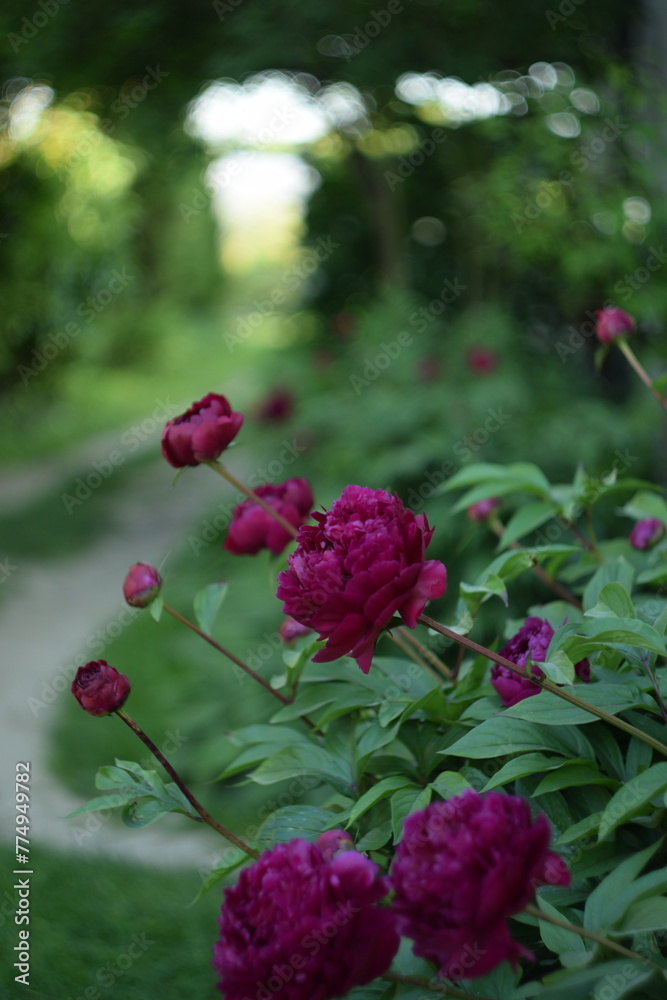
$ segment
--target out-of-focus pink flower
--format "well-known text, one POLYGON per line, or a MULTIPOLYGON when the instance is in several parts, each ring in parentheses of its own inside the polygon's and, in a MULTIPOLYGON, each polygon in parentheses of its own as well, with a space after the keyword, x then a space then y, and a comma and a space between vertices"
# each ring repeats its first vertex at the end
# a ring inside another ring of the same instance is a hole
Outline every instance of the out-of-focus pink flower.
MULTIPOLYGON (((248 498, 235 508, 224 545, 226 550, 235 554, 246 554, 253 555, 266 547, 275 555, 280 554, 293 538, 283 526, 253 500, 248 498)), ((292 478, 282 483, 259 485, 254 492, 297 530, 309 518, 314 501, 309 482, 304 478, 292 478)))
POLYGON ((310 634, 312 631, 309 627, 304 625, 289 616, 285 618, 279 630, 279 636, 282 641, 288 645, 292 643, 297 639, 303 636, 310 634))
MULTIPOLYGON (((547 620, 529 616, 519 631, 498 654, 524 668, 528 661, 544 661, 554 630, 547 620)), ((537 685, 513 672, 508 668, 494 663, 491 674, 491 683, 499 694, 505 707, 511 707, 527 697, 538 694, 541 688, 537 685)), ((585 682, 590 681, 590 666, 588 660, 584 659, 575 664, 576 675, 585 682)), ((531 670, 537 677, 543 677, 544 673, 538 666, 532 666, 531 670)))
POLYGON ((467 789, 462 795, 433 804, 407 817, 390 875, 396 893, 391 905, 397 915, 399 933, 414 940, 413 953, 438 965, 441 974, 450 979, 475 978, 485 974, 507 959, 515 967, 519 956, 533 957, 511 938, 506 918, 522 910, 532 899, 539 884, 567 886, 571 878, 564 861, 549 849, 550 827, 543 813, 532 822, 528 803, 520 797, 491 792, 485 795, 467 789))
POLYGON ((482 376, 491 374, 497 370, 499 360, 497 353, 490 349, 485 347, 472 347, 467 351, 466 358, 466 362, 469 369, 473 374, 482 376))
POLYGON ((446 568, 440 561, 424 559, 433 532, 423 514, 417 515, 404 507, 400 499, 384 491, 349 485, 327 512, 313 514, 316 526, 303 526, 299 532, 297 550, 288 557, 288 568, 279 575, 277 596, 284 601, 283 612, 318 632, 320 639, 327 639, 327 645, 314 656, 314 662, 328 662, 350 653, 365 673, 369 672, 376 640, 395 614, 400 615, 406 625, 413 629, 428 600, 440 597, 446 589, 446 568))
POLYGON ((295 399, 293 391, 286 387, 276 387, 263 399, 259 402, 256 412, 256 419, 261 423, 273 424, 286 422, 293 415, 295 408, 295 399))
POLYGON ((474 522, 481 522, 486 520, 500 505, 500 500, 494 496, 477 502, 468 507, 466 513, 468 518, 474 522))
POLYGON ((633 332, 635 325, 634 319, 626 312, 618 308, 608 308, 596 311, 596 333, 598 340, 604 343, 608 343, 617 338, 633 332))
POLYGON ((84 710, 94 716, 105 716, 121 708, 130 693, 131 687, 128 678, 103 660, 89 662, 79 667, 71 686, 71 692, 84 710))
POLYGON ((664 522, 656 518, 647 518, 637 522, 630 533, 629 538, 630 545, 637 550, 644 550, 650 548, 658 542, 665 535, 665 526, 664 522))
POLYGON ((317 837, 315 844, 322 852, 325 859, 329 861, 344 851, 355 850, 355 846, 352 836, 346 831, 339 829, 325 831, 317 837))
POLYGON ((219 923, 220 937, 214 948, 213 964, 220 977, 219 986, 227 1000, 245 1000, 257 997, 273 997, 277 1000, 325 1000, 346 995, 353 987, 365 984, 386 972, 400 944, 392 911, 376 904, 389 892, 388 878, 379 876, 377 866, 362 854, 351 849, 328 859, 318 846, 299 839, 277 846, 262 855, 252 866, 243 870, 235 887, 227 889, 219 923))
POLYGON ((176 468, 196 465, 214 460, 224 451, 239 432, 244 419, 242 414, 232 411, 229 403, 225 396, 209 393, 201 400, 194 403, 186 412, 167 423, 162 434, 162 452, 167 461, 176 468))
POLYGON ((439 356, 431 354, 423 357, 417 362, 416 375, 419 381, 425 383, 429 383, 436 380, 442 375, 443 369, 442 359, 439 356))

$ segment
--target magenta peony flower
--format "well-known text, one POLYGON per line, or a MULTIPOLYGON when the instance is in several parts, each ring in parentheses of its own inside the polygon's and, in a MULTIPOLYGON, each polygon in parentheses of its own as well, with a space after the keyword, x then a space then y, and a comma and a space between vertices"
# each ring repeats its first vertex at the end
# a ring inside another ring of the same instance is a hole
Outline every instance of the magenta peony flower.
POLYGON ((414 940, 413 953, 437 964, 443 976, 453 979, 481 977, 506 959, 515 966, 519 956, 533 957, 510 937, 506 918, 522 910, 532 899, 539 884, 569 885, 570 875, 562 859, 549 850, 550 826, 543 813, 533 823, 528 803, 520 797, 491 792, 485 795, 467 789, 464 793, 445 802, 440 801, 408 816, 391 870, 391 880, 396 893, 391 906, 397 915, 399 933, 414 940))
MULTIPOLYGON (((275 519, 252 500, 248 498, 235 508, 224 545, 225 550, 233 553, 254 555, 264 548, 268 548, 274 555, 280 554, 293 537, 275 519)), ((306 478, 291 478, 283 483, 259 485, 255 490, 256 494, 293 526, 298 529, 310 516, 314 501, 312 491, 306 478)))
POLYGON ((626 334, 633 332, 635 325, 634 319, 626 312, 618 308, 609 308, 596 311, 596 333, 598 340, 604 343, 608 343, 617 338, 626 334))
POLYGON ((500 499, 492 497, 477 502, 468 507, 466 513, 468 518, 474 522, 481 522, 486 520, 494 510, 498 508, 500 504, 500 499))
POLYGON ((131 687, 128 678, 102 659, 79 667, 71 686, 71 692, 85 711, 94 716, 105 716, 121 708, 130 693, 131 687))
POLYGON ((650 548, 658 542, 665 535, 665 525, 660 519, 654 518, 647 518, 637 522, 633 528, 629 536, 630 545, 637 550, 644 550, 650 548))
POLYGON ((225 396, 209 393, 201 400, 195 403, 185 412, 167 423, 162 434, 162 454, 173 467, 193 466, 216 459, 228 446, 238 433, 243 422, 243 415, 232 411, 229 403, 225 396))
POLYGON ((307 626, 303 625, 290 617, 286 617, 279 629, 279 636, 282 642, 288 645, 292 643, 297 639, 303 636, 310 634, 312 630, 307 626))
POLYGON ((283 611, 319 633, 319 638, 328 640, 327 645, 314 656, 314 662, 328 662, 350 653, 365 673, 369 672, 376 640, 395 614, 399 614, 408 627, 413 628, 427 601, 442 596, 446 587, 446 568, 440 561, 425 561, 424 554, 433 533, 424 515, 405 509, 400 499, 384 491, 350 485, 325 513, 314 513, 318 525, 302 527, 299 532, 297 550, 289 556, 288 568, 279 575, 277 596, 284 601, 283 611))
MULTIPOLYGON (((550 641, 554 634, 554 630, 547 620, 529 616, 521 628, 498 654, 525 668, 528 661, 544 661, 550 641)), ((491 683, 500 695, 504 707, 511 707, 527 697, 539 693, 540 687, 503 666, 494 663, 491 674, 491 683)), ((590 681, 590 666, 588 660, 584 659, 575 664, 576 675, 585 682, 590 681)), ((534 666, 530 669, 537 677, 543 677, 544 673, 539 667, 534 666)))
POLYGON ((130 567, 123 584, 123 594, 127 603, 132 606, 140 608, 146 608, 158 594, 162 584, 162 580, 158 570, 148 564, 138 563, 130 567))
POLYGON ((235 887, 226 890, 220 920, 220 937, 214 948, 213 964, 220 976, 219 987, 227 1000, 271 1000, 324 1000, 345 995, 352 988, 369 982, 386 971, 400 945, 393 911, 375 905, 389 892, 388 878, 378 876, 377 865, 353 849, 328 860, 318 846, 299 839, 274 847, 241 874, 235 887))

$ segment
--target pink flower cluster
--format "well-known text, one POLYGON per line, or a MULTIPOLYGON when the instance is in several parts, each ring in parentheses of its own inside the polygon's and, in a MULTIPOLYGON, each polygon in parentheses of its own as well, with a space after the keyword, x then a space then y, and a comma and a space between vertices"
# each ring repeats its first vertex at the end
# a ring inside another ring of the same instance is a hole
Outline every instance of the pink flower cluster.
MULTIPOLYGON (((532 616, 526 619, 525 623, 500 652, 500 655, 521 667, 526 667, 528 661, 545 661, 549 645, 554 634, 554 630, 547 620, 532 616)), ((491 683, 499 694, 505 707, 512 707, 522 700, 540 692, 539 686, 511 671, 508 667, 494 664, 491 673, 491 683)), ((583 681, 588 682, 590 678, 590 667, 587 658, 575 664, 576 675, 583 681)), ((543 677, 544 673, 539 667, 534 666, 530 669, 537 677, 543 677)))
POLYGON ((446 802, 441 801, 409 816, 388 878, 379 876, 376 865, 355 850, 349 834, 341 830, 327 831, 314 844, 298 839, 273 848, 242 873, 235 888, 226 890, 213 962, 227 1000, 273 997, 277 1000, 324 1000, 340 996, 386 972, 398 948, 399 933, 413 940, 413 953, 435 963, 443 976, 456 979, 480 977, 506 959, 515 965, 520 956, 533 957, 511 938, 506 919, 526 907, 540 885, 568 885, 570 877, 564 862, 549 849, 550 827, 543 813, 533 822, 527 801, 493 792, 484 796, 470 790, 446 802), (390 907, 378 905, 392 887, 395 893, 390 907))
MULTIPOLYGON (((254 555, 266 547, 274 555, 280 554, 291 540, 291 536, 283 526, 253 500, 249 499, 235 507, 224 546, 230 553, 254 555)), ((292 478, 282 483, 259 485, 253 491, 297 530, 310 516, 314 501, 311 488, 306 478, 292 478)))

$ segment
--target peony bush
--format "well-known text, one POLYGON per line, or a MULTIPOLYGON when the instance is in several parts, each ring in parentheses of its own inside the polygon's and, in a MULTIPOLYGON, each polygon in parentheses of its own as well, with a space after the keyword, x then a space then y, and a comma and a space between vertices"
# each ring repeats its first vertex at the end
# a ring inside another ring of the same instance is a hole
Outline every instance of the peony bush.
MULTIPOLYGON (((612 472, 598 479, 578 467, 571 483, 551 483, 533 463, 466 465, 440 486, 437 504, 461 521, 461 531, 482 532, 497 551, 475 579, 448 585, 446 565, 427 554, 437 528, 390 491, 349 484, 328 510, 317 507, 311 485, 304 477, 247 489, 221 461, 244 421, 224 396, 210 393, 164 429, 163 456, 175 467, 206 465, 244 491, 224 541, 226 551, 245 556, 268 550, 282 613, 283 664, 257 672, 224 645, 223 585, 211 581, 194 598, 194 620, 168 604, 170 573, 137 562, 119 584, 131 606, 147 607, 158 623, 168 613, 224 656, 231 670, 242 670, 275 698, 275 712, 233 734, 239 757, 220 774, 267 785, 300 779, 306 801, 281 806, 259 825, 234 830, 233 788, 227 815, 212 817, 130 713, 132 664, 81 664, 71 691, 91 716, 117 715, 156 756, 155 771, 121 759, 99 771, 98 788, 107 791, 72 815, 112 806, 135 828, 175 811, 210 826, 226 841, 219 861, 198 888, 221 894, 220 927, 211 929, 212 966, 222 995, 231 1000, 319 1000, 347 996, 360 1000, 420 999, 440 995, 497 1000, 610 1000, 623 997, 667 998, 667 669, 667 537, 667 505, 662 488, 612 472), (505 628, 491 635, 481 611, 492 602, 505 611, 505 628), (603 537, 596 522, 599 508, 613 503, 612 532, 603 537), (536 601, 522 606, 514 582, 534 580, 536 601)), ((619 310, 601 310, 598 316, 601 349, 624 348, 635 323, 619 310)))

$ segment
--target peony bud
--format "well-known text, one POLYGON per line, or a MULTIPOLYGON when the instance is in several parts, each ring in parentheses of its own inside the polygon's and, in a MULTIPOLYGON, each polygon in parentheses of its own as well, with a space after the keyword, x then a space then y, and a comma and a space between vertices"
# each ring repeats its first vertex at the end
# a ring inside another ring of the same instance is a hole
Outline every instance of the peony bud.
POLYGON ((596 311, 596 333, 598 340, 604 343, 609 343, 613 340, 626 334, 633 332, 635 325, 635 321, 629 314, 622 310, 617 308, 609 308, 596 311))
POLYGON ((492 374, 498 368, 498 355, 493 351, 484 347, 474 347, 469 349, 466 355, 466 362, 468 368, 473 374, 483 376, 492 374))
POLYGON ((315 842, 316 845, 321 851, 326 861, 330 861, 342 853, 348 851, 356 850, 352 836, 346 831, 339 829, 326 831, 318 836, 315 842))
POLYGON ((308 627, 298 622, 289 616, 287 616, 280 627, 278 634, 282 642, 289 645, 295 642, 298 638, 309 634, 313 631, 308 627))
POLYGON ((85 711, 94 716, 105 716, 120 709, 129 695, 131 688, 128 678, 102 659, 79 667, 71 687, 71 692, 85 711))
POLYGON ((480 522, 485 521, 500 504, 499 498, 492 497, 477 502, 468 507, 466 512, 469 519, 474 522, 480 522))
POLYGON ((665 526, 663 522, 656 518, 649 518, 638 521, 630 533, 629 539, 630 545, 637 550, 642 550, 649 549, 659 541, 665 534, 665 526))
POLYGON ((162 584, 162 579, 156 568, 144 563, 137 563, 131 567, 123 582, 123 592, 126 602, 133 607, 146 608, 155 598, 158 594, 162 584))

